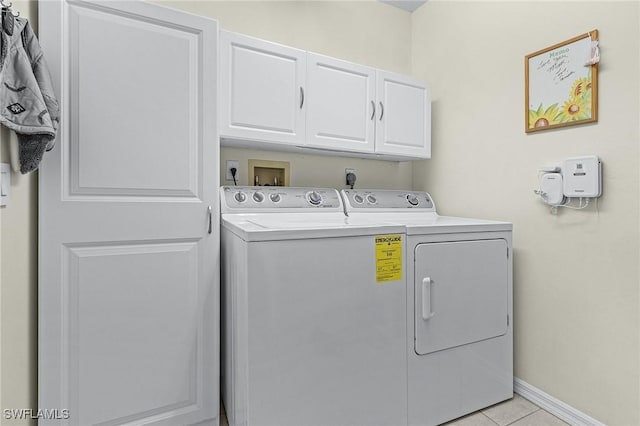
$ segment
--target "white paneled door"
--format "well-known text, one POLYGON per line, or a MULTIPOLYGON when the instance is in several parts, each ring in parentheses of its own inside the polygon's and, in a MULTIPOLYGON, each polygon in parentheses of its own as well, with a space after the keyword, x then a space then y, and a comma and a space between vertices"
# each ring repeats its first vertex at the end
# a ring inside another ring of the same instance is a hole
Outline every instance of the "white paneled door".
POLYGON ((139 1, 62 1, 40 1, 39 34, 62 107, 62 121, 55 149, 46 155, 39 174, 39 409, 59 410, 59 420, 40 419, 39 425, 167 425, 216 424, 218 413, 218 362, 219 238, 217 188, 219 155, 216 125, 217 25, 215 21, 139 1))

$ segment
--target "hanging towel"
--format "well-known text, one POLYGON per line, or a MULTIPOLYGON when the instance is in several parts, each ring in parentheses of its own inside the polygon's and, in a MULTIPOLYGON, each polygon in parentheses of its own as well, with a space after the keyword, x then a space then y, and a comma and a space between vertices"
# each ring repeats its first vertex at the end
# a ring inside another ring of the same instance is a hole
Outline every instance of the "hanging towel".
POLYGON ((53 148, 59 121, 59 105, 54 93, 52 82, 40 45, 27 19, 15 17, 15 24, 11 35, 5 29, 1 30, 0 67, 0 123, 16 132, 19 143, 20 172, 25 174, 37 169, 45 152, 53 148))

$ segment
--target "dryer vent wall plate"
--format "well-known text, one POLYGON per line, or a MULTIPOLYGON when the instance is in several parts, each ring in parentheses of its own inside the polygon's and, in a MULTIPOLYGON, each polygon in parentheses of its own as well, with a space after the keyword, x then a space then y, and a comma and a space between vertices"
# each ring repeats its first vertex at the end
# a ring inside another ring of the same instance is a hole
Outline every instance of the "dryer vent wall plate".
POLYGON ((601 176, 601 163, 598 157, 594 156, 579 157, 566 159, 563 163, 562 167, 563 183, 563 192, 566 197, 577 197, 588 198, 599 197, 602 191, 601 176))
POLYGON ((540 185, 541 197, 548 204, 554 206, 560 205, 564 201, 563 188, 563 176, 559 173, 547 173, 542 176, 540 185))

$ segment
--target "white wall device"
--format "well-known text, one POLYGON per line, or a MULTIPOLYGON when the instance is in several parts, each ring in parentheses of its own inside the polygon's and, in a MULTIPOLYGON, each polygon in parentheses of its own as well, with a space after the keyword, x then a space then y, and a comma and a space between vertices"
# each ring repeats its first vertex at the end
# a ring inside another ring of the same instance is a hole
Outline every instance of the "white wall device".
POLYGON ((563 178, 563 191, 565 196, 570 197, 592 198, 600 196, 602 192, 601 177, 601 163, 598 157, 594 156, 585 156, 566 159, 561 166, 563 178))
POLYGON ((562 204, 565 200, 563 192, 563 176, 559 173, 546 173, 541 177, 540 188, 540 195, 546 203, 553 206, 562 204))
POLYGON ((576 209, 585 209, 589 204, 589 199, 600 197, 602 192, 601 160, 596 156, 571 157, 563 161, 561 165, 544 166, 538 170, 541 174, 539 189, 533 191, 546 203, 552 206, 552 212, 557 212, 557 207, 564 207, 576 209), (579 199, 579 206, 572 206, 571 201, 574 197, 579 199))

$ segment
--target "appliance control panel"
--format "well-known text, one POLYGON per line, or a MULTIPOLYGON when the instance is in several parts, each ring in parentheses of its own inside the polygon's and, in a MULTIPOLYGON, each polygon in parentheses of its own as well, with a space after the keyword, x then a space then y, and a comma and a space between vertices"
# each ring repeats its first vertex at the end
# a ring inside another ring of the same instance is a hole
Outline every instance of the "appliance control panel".
POLYGON ((386 190, 358 190, 344 189, 342 193, 347 210, 355 211, 360 210, 390 210, 397 211, 403 209, 419 209, 427 211, 435 211, 435 207, 430 195, 426 192, 414 191, 386 190))
POLYGON ((311 210, 324 209, 342 211, 343 207, 340 195, 336 189, 320 188, 304 188, 257 186, 223 186, 220 191, 222 211, 263 211, 288 209, 303 210, 311 210))

